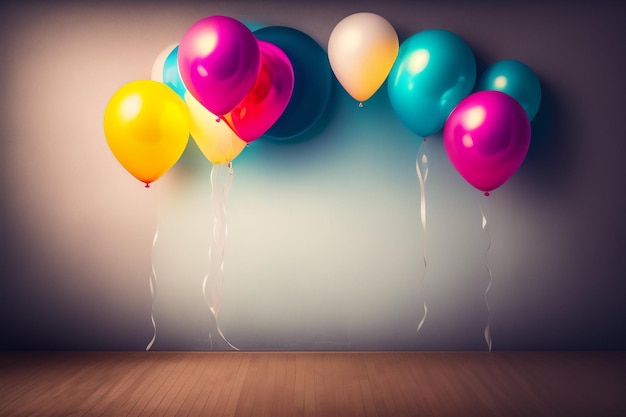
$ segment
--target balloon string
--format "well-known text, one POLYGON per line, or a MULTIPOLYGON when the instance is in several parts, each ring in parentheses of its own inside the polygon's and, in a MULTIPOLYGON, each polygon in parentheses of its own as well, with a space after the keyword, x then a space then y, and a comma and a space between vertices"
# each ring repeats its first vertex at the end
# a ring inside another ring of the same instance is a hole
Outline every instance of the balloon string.
POLYGON ((156 324, 154 316, 155 311, 156 291, 156 271, 154 263, 154 255, 156 244, 158 237, 158 226, 153 239, 152 246, 152 250, 151 273, 149 278, 150 290, 152 299, 151 316, 151 321, 153 328, 153 336, 146 347, 146 351, 151 349, 156 339, 157 333, 156 324))
MULTIPOLYGON (((425 138, 420 147, 416 160, 416 169, 420 185, 420 216, 422 228, 424 236, 423 261, 424 265, 424 272, 420 284, 423 290, 428 269, 427 260, 426 229, 426 211, 425 186, 429 171, 427 153, 427 141, 425 138)), ((418 333, 426 320, 428 310, 425 295, 423 298, 423 316, 417 327, 416 333, 418 333)))
POLYGON ((488 256, 492 243, 491 238, 488 227, 487 219, 483 205, 482 200, 480 204, 480 209, 482 217, 482 228, 485 232, 487 237, 487 246, 484 254, 485 262, 485 266, 488 273, 489 280, 484 293, 484 297, 487 310, 487 316, 486 325, 484 331, 484 337, 488 347, 489 352, 493 351, 492 350, 492 341, 490 327, 490 321, 491 309, 489 303, 488 296, 493 280, 493 274, 488 262, 488 256))
MULTIPOLYGON (((232 349, 239 350, 227 340, 220 328, 218 319, 221 306, 221 299, 224 275, 224 252, 227 233, 226 213, 224 201, 227 194, 231 187, 233 174, 232 161, 227 164, 214 164, 211 171, 211 202, 213 214, 213 233, 209 248, 209 271, 203 281, 203 296, 208 307, 213 316, 218 334, 232 349), (223 171, 227 168, 227 172, 223 171)), ((209 333, 209 338, 211 349, 213 348, 213 337, 209 333)))

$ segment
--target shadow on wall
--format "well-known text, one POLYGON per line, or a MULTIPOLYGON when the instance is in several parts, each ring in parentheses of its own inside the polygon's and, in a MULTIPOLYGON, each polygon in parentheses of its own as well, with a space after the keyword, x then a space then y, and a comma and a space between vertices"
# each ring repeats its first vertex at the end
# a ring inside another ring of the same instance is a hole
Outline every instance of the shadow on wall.
POLYGON ((567 186, 568 181, 574 168, 574 152, 563 152, 568 146, 567 140, 573 133, 566 121, 579 116, 569 113, 566 104, 559 100, 548 79, 542 85, 542 95, 540 109, 531 124, 532 134, 530 147, 524 163, 524 170, 531 179, 533 186, 544 192, 557 190, 567 186))

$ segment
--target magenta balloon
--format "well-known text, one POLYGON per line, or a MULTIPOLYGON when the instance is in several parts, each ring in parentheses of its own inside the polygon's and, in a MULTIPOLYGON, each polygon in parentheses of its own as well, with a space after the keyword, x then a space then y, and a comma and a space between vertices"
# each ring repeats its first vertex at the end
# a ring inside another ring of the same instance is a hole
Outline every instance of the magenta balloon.
POLYGON ((523 107, 512 97, 499 91, 481 91, 471 94, 463 99, 451 113, 444 126, 443 141, 446 153, 452 164, 462 177, 474 187, 487 193, 502 185, 518 170, 526 156, 530 145, 531 129, 528 117, 523 107))
POLYGON ((254 84, 260 71, 261 57, 259 46, 255 36, 243 23, 226 16, 209 16, 198 21, 189 28, 179 43, 178 56, 178 64, 181 77, 186 88, 202 105, 217 116, 221 116, 232 110, 246 95, 254 84))
POLYGON ((271 43, 258 40, 261 52, 262 62, 260 73, 255 84, 245 97, 230 113, 226 114, 223 118, 240 138, 247 142, 254 140, 265 134, 280 117, 289 103, 294 87, 294 73, 292 65, 287 55, 278 47, 271 43))

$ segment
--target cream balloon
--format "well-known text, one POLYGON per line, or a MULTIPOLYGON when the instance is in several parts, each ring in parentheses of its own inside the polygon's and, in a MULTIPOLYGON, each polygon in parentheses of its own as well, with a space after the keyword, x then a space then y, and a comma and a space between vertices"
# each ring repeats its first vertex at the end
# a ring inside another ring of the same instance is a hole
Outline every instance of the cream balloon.
POLYGON ((331 67, 336 77, 343 87, 353 98, 362 103, 371 97, 380 87, 387 77, 398 54, 399 44, 397 33, 391 24, 385 19, 377 14, 366 12, 359 12, 346 17, 337 24, 331 33, 328 44, 328 56, 331 67))
POLYGON ((191 116, 190 133, 192 138, 195 142, 200 150, 207 159, 214 164, 221 164, 230 162, 238 156, 246 146, 246 142, 239 138, 224 121, 217 121, 217 117, 207 109, 188 92, 185 92, 185 99, 191 116))
POLYGON ((159 53, 155 59, 152 67, 151 74, 151 79, 159 82, 163 82, 163 71, 165 62, 167 58, 174 48, 179 44, 173 43, 168 46, 159 53))

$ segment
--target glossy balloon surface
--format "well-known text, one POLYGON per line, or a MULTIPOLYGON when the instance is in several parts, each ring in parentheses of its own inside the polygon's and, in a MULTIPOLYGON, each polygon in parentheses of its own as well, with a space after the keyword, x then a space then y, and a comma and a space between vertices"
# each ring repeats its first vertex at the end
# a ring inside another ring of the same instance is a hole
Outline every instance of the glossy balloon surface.
POLYGON ((489 90, 501 91, 515 98, 522 106, 525 110, 531 122, 536 115, 540 106, 541 98, 541 85, 537 75, 528 65, 520 61, 514 60, 504 60, 491 65, 485 71, 477 81, 476 91, 489 90))
POLYGON ((367 12, 359 12, 348 16, 341 20, 334 28, 330 35, 328 43, 328 55, 331 67, 338 80, 345 89, 355 100, 362 102, 368 99, 379 89, 386 79, 398 54, 399 42, 396 31, 388 21, 379 15, 367 12))
POLYGON ((476 77, 476 67, 474 55, 468 44, 456 34, 445 30, 434 29, 419 32, 411 36, 402 43, 397 58, 389 75, 388 92, 392 107, 402 122, 418 136, 427 137, 439 131, 444 125, 447 118, 454 107, 473 90, 476 77))
POLYGON ((183 100, 171 89, 162 83, 152 80, 137 80, 125 84, 114 93, 107 105, 104 115, 104 130, 108 145, 120 164, 132 175, 147 185, 159 178, 175 164, 183 153, 189 139, 189 112, 183 100))
POLYGON ((188 91, 203 105, 214 114, 221 116, 232 110, 244 98, 257 79, 261 64, 261 56, 257 40, 249 29, 242 23, 230 17, 217 15, 207 17, 196 22, 187 30, 180 41, 178 53, 178 62, 181 78, 188 91))
POLYGON ((303 134, 315 125, 325 112, 330 101, 333 77, 327 54, 317 42, 308 35, 296 29, 282 26, 270 26, 255 31, 254 35, 260 40, 272 43, 280 48, 288 57, 292 65, 294 73, 294 88, 288 104, 283 113, 264 135, 264 137, 277 140, 285 140, 294 138, 303 134))
POLYGON ((163 65, 162 76, 163 83, 170 87, 173 90, 183 99, 187 90, 181 78, 178 68, 178 52, 179 48, 178 44, 168 55, 163 65))
POLYGON ((262 57, 262 67, 256 82, 245 98, 230 112, 222 118, 242 140, 248 142, 258 139, 276 122, 288 105, 294 86, 294 72, 288 57, 282 50, 275 45, 264 41, 259 41, 262 57))
POLYGON ((215 115, 211 113, 192 96, 187 92, 185 96, 186 102, 189 109, 191 118, 190 131, 192 138, 202 153, 211 163, 216 164, 227 163, 233 160, 242 152, 246 145, 246 142, 239 138, 226 123, 218 122, 215 115))
POLYGON ((446 122, 443 134, 443 140, 446 153, 452 164, 462 177, 477 189, 488 192, 501 186, 518 170, 525 158, 529 148, 531 135, 530 122, 522 106, 510 96, 498 91, 481 91, 469 95, 455 108, 446 122))

